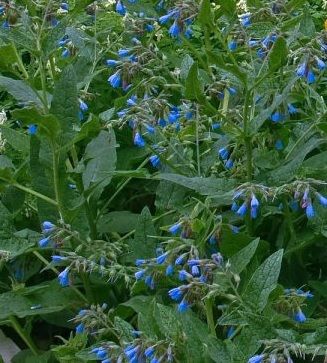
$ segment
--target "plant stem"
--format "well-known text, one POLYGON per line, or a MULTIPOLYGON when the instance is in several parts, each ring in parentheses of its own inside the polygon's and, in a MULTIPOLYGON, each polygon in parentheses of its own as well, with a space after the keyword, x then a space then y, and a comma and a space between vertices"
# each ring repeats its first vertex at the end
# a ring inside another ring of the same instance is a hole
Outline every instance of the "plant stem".
POLYGON ((38 350, 30 336, 27 333, 21 326, 19 322, 16 318, 15 316, 10 316, 9 319, 12 326, 16 331, 18 334, 26 344, 33 354, 37 356, 38 354, 38 350))
MULTIPOLYGON (((16 187, 16 188, 26 192, 37 197, 38 198, 43 200, 55 206, 58 206, 57 202, 50 198, 33 190, 18 183, 13 183, 12 186, 16 187)), ((1 177, 0 179, 2 179, 1 177)))
POLYGON ((196 150, 197 162, 197 166, 198 176, 201 177, 201 168, 200 153, 199 136, 199 111, 197 106, 196 123, 196 150))
POLYGON ((208 324, 210 333, 216 336, 215 323, 214 324, 213 309, 213 299, 211 298, 207 298, 205 301, 205 306, 207 322, 208 324))
POLYGON ((13 47, 15 55, 17 59, 17 63, 20 70, 23 74, 23 75, 26 80, 30 77, 29 76, 25 68, 21 58, 17 51, 16 47, 13 43, 13 47))

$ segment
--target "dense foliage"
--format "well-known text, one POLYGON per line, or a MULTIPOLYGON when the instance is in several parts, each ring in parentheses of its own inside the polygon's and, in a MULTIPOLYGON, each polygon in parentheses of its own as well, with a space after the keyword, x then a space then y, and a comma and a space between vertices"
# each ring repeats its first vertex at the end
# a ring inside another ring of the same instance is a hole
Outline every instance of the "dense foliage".
POLYGON ((195 362, 256 363, 324 361, 327 348, 327 248, 327 136, 326 75, 327 41, 324 2, 299 0, 184 0, 98 0, 72 0, 66 3, 49 0, 1 2, 0 57, 1 70, 0 157, 0 328, 23 349, 12 362, 195 362))

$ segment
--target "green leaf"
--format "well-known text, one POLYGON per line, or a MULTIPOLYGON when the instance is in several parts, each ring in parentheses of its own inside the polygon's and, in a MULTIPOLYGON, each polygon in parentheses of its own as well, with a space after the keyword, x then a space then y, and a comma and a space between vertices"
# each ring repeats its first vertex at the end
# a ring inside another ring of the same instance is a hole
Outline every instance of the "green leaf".
POLYGON ((50 111, 59 121, 63 135, 61 137, 61 144, 67 143, 73 139, 74 134, 73 130, 73 126, 78 123, 78 112, 79 112, 76 80, 76 76, 73 67, 69 64, 62 72, 60 79, 56 82, 53 94, 53 98, 51 103, 51 107, 50 111))
POLYGON ((0 76, 0 86, 2 87, 16 99, 16 100, 25 104, 32 104, 40 108, 43 106, 38 96, 37 92, 30 87, 27 83, 21 80, 16 80, 8 77, 0 76))
POLYGON ((282 259, 283 255, 283 250, 279 250, 266 259, 260 267, 255 271, 247 285, 242 295, 242 296, 246 302, 256 307, 260 312, 264 309, 267 303, 270 293, 276 288, 281 266, 282 259))
POLYGON ((214 63, 219 68, 225 71, 230 73, 239 79, 243 84, 247 84, 247 72, 236 64, 232 62, 227 59, 224 59, 222 55, 214 52, 208 51, 207 50, 207 54, 208 56, 210 61, 214 63))
POLYGON ((185 83, 185 97, 191 100, 199 100, 197 101, 203 100, 204 96, 203 89, 203 87, 199 79, 198 68, 197 63, 193 63, 193 64, 190 69, 187 77, 185 83))
POLYGON ((236 1, 234 0, 218 0, 218 4, 222 10, 224 14, 229 15, 227 16, 231 17, 235 14, 236 10, 236 1))
POLYGON ((210 0, 202 0, 200 7, 199 13, 197 18, 202 25, 207 25, 212 23, 212 18, 211 5, 210 0))
POLYGON ((153 236, 156 234, 151 214, 148 208, 146 206, 142 211, 142 212, 138 219, 137 226, 134 236, 134 239, 129 242, 131 252, 129 256, 129 260, 135 261, 136 258, 152 258, 155 254, 156 242, 155 238, 148 236, 153 236))
POLYGON ((269 72, 273 72, 277 70, 285 64, 286 64, 287 60, 288 50, 286 41, 283 37, 279 37, 274 44, 270 52, 269 53, 269 63, 268 61, 269 67, 269 72))
POLYGON ((116 151, 116 142, 115 135, 113 130, 107 131, 103 130, 87 145, 83 159, 85 164, 85 169, 82 176, 84 188, 86 191, 92 187, 94 187, 92 191, 93 196, 99 196, 103 190, 110 182, 112 178, 111 172, 114 172, 116 165, 117 158, 116 151))
POLYGON ((1 69, 2 69, 6 68, 15 64, 17 60, 16 51, 14 44, 11 43, 6 45, 0 46, 0 65, 1 69))
POLYGON ((193 64, 194 64, 194 60, 193 59, 190 55, 186 54, 181 63, 180 70, 180 76, 182 80, 186 80, 187 77, 193 64))
POLYGON ((131 325, 127 322, 118 316, 115 316, 114 319, 114 326, 117 331, 122 339, 123 340, 126 342, 129 342, 134 340, 134 336, 133 333, 134 329, 132 325, 131 325))
POLYGON ((181 329, 180 322, 179 324, 180 317, 175 309, 171 307, 160 304, 156 304, 155 307, 154 314, 157 324, 160 328, 163 334, 167 337, 172 339, 176 339, 181 329))
POLYGON ((308 37, 312 38, 316 33, 315 25, 311 15, 308 10, 305 10, 304 14, 303 12, 303 17, 300 23, 300 25, 299 29, 301 33, 308 37))
POLYGON ((128 212, 130 211, 117 211, 102 215, 99 219, 98 224, 98 233, 108 233, 112 232, 123 233, 127 233, 135 229, 137 226, 139 218, 139 214, 128 212))
POLYGON ((0 125, 0 131, 2 135, 10 145, 12 147, 16 150, 25 153, 25 154, 29 152, 29 137, 21 132, 15 130, 11 128, 4 125, 0 125))
POLYGON ((212 177, 205 178, 197 177, 188 177, 181 175, 177 174, 161 173, 163 174, 156 175, 155 178, 172 182, 193 190, 197 192, 202 195, 209 196, 216 199, 222 204, 229 204, 232 198, 233 194, 232 190, 235 185, 235 181, 232 179, 220 179, 212 177))
POLYGON ((20 318, 28 316, 47 314, 61 311, 70 307, 77 307, 81 305, 80 297, 70 288, 63 289, 55 279, 49 284, 40 285, 36 291, 35 287, 27 288, 23 288, 16 291, 12 291, 0 294, 0 305, 2 308, 0 311, 0 320, 7 319, 11 314, 20 318), (39 308, 33 310, 33 306, 38 306, 39 308))
POLYGON ((250 244, 234 255, 230 258, 231 268, 234 273, 240 274, 248 264, 251 260, 255 253, 259 243, 260 239, 258 238, 254 240, 253 240, 250 244))

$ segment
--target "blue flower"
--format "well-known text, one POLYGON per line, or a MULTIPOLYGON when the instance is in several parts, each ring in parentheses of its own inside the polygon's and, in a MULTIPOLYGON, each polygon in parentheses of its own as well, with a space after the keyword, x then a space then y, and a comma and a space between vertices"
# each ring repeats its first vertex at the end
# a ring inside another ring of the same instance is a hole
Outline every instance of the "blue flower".
POLYGON ((180 222, 176 223, 169 228, 169 232, 174 235, 175 235, 179 232, 181 231, 182 224, 183 223, 180 222))
POLYGON ((45 237, 47 238, 44 238, 40 240, 39 241, 38 243, 41 248, 43 248, 47 247, 50 242, 51 242, 50 237, 45 237))
POLYGON ((148 347, 146 350, 145 348, 144 355, 148 358, 154 355, 155 350, 154 346, 152 346, 148 347))
POLYGON ((154 134, 155 132, 155 128, 152 126, 148 124, 145 124, 145 127, 147 131, 151 134, 154 134))
POLYGON ((165 15, 160 17, 158 20, 160 24, 166 24, 174 14, 174 12, 170 12, 165 15))
POLYGON ((237 93, 236 89, 232 87, 228 87, 228 91, 231 95, 235 95, 237 93))
POLYGON ((252 219, 256 219, 258 214, 258 209, 253 207, 251 207, 251 217, 252 219))
POLYGON ((152 163, 152 166, 156 168, 160 166, 160 159, 158 155, 153 155, 149 158, 151 165, 152 163))
POLYGON ((248 363, 262 363, 264 356, 265 355, 256 355, 252 357, 248 360, 248 363))
POLYGON ((247 210, 247 202, 244 202, 237 211, 236 213, 240 216, 244 216, 246 214, 247 210))
POLYGON ((299 308, 297 312, 294 315, 294 320, 297 322, 302 323, 306 321, 307 319, 305 315, 300 308, 299 308))
POLYGON ((102 359, 101 363, 111 363, 112 362, 110 358, 107 358, 103 360, 102 359))
POLYGON ((173 265, 169 264, 166 269, 166 273, 165 271, 166 276, 172 276, 174 272, 174 269, 173 265))
POLYGON ((180 33, 180 31, 181 31, 179 26, 177 20, 175 20, 171 27, 169 29, 169 34, 173 37, 178 37, 180 33))
POLYGON ((145 141, 142 136, 139 132, 136 132, 134 138, 134 145, 136 145, 136 146, 141 148, 145 146, 145 141))
POLYGON ((84 332, 85 330, 85 325, 83 323, 79 323, 81 324, 77 325, 75 329, 77 334, 80 334, 84 332))
POLYGON ((225 164, 225 166, 227 169, 231 169, 232 168, 234 164, 232 159, 228 159, 225 164))
POLYGON ((178 312, 182 313, 187 311, 190 305, 189 304, 185 299, 185 298, 179 303, 178 308, 178 312))
POLYGON ((248 43, 249 46, 252 47, 256 47, 259 43, 259 41, 257 40, 249 40, 248 43))
POLYGON ((88 106, 83 100, 79 100, 79 107, 82 112, 86 112, 88 110, 88 106))
POLYGON ((284 115, 277 111, 275 111, 271 116, 271 118, 272 122, 277 123, 280 121, 282 121, 284 119, 284 115))
POLYGON ((223 160, 227 160, 229 156, 229 151, 224 147, 218 150, 219 157, 220 156, 223 160))
POLYGON ((240 20, 241 24, 245 27, 249 27, 247 26, 251 25, 250 13, 245 13, 247 14, 243 14, 240 16, 240 20))
POLYGON ((52 258, 52 262, 57 263, 61 262, 67 259, 66 258, 66 257, 61 256, 57 255, 52 255, 51 258, 52 258))
POLYGON ((175 123, 178 119, 180 117, 180 113, 177 111, 171 111, 168 115, 168 121, 171 123, 175 123))
POLYGON ((237 226, 230 225, 232 226, 230 226, 232 233, 237 234, 239 233, 239 227, 237 226))
POLYGON ((145 270, 140 270, 139 272, 138 270, 135 274, 136 281, 137 280, 141 280, 143 277, 145 273, 145 270))
POLYGON ((116 4, 116 12, 121 15, 125 15, 126 13, 126 9, 124 5, 121 0, 118 0, 116 4))
POLYGON ((42 224, 42 229, 44 233, 48 233, 54 230, 56 226, 52 223, 48 221, 44 221, 42 224))
POLYGON ((208 241, 210 245, 215 245, 217 242, 217 238, 215 234, 212 234, 209 238, 209 239, 208 241))
POLYGON ((193 265, 195 266, 192 266, 191 270, 191 274, 194 276, 199 276, 200 274, 200 270, 198 266, 197 265, 193 265))
POLYGON ((231 208, 231 212, 232 211, 236 213, 239 208, 239 207, 237 203, 237 202, 234 201, 232 204, 231 208))
POLYGON ((320 59, 321 58, 316 57, 316 60, 317 66, 319 69, 320 70, 324 70, 326 66, 325 62, 320 59))
POLYGON ((160 363, 160 360, 155 357, 153 357, 150 362, 151 363, 160 363))
POLYGON ((326 198, 319 193, 316 193, 317 196, 320 204, 325 207, 327 207, 327 198, 326 198))
POLYGON ((275 146, 276 150, 280 151, 281 150, 284 148, 284 145, 282 140, 278 139, 275 143, 275 146))
POLYGON ((175 261, 175 265, 182 265, 184 262, 184 255, 182 255, 178 257, 175 261))
POLYGON ((5 20, 2 25, 2 28, 6 30, 9 30, 10 29, 10 25, 8 20, 5 20))
POLYGON ((101 360, 106 358, 107 356, 107 351, 103 348, 99 348, 96 354, 98 359, 102 359, 101 360))
POLYGON ((298 111, 296 107, 290 103, 288 103, 288 106, 287 104, 289 114, 290 114, 292 115, 297 113, 298 111))
POLYGON ((27 133, 30 135, 35 135, 37 131, 38 127, 38 126, 34 124, 29 124, 31 125, 28 125, 27 133))
POLYGON ((232 51, 236 50, 237 46, 237 43, 234 39, 228 42, 228 49, 232 51))
POLYGON ((135 261, 135 265, 138 266, 142 265, 146 263, 146 260, 142 259, 138 259, 135 261))
POLYGON ((129 358, 127 359, 132 359, 137 353, 139 348, 138 346, 134 347, 135 346, 130 346, 125 349, 124 350, 125 355, 129 358))
POLYGON ((213 123, 211 127, 213 131, 214 130, 220 129, 221 126, 220 123, 213 123))
POLYGON ((184 33, 184 36, 188 39, 190 39, 192 36, 193 32, 191 28, 192 27, 187 27, 184 33))
POLYGON ((301 64, 300 64, 296 71, 297 76, 302 77, 304 77, 306 75, 307 65, 305 62, 301 64))
POLYGON ((133 107, 131 106, 136 106, 137 104, 137 97, 136 95, 132 95, 127 101, 128 102, 126 102, 128 106, 133 107))
POLYGON ((168 294, 172 300, 176 301, 180 300, 183 296, 183 292, 180 287, 175 287, 177 288, 174 288, 168 291, 168 294))
POLYGON ((120 87, 121 83, 121 78, 120 71, 117 71, 117 72, 113 74, 108 78, 108 82, 110 83, 113 88, 117 88, 120 87))
POLYGON ((308 84, 311 84, 315 82, 315 76, 312 70, 308 70, 307 76, 307 80, 308 84))
POLYGON ((69 6, 68 3, 61 3, 60 8, 63 10, 68 11, 69 10, 69 6))
POLYGON ((306 215, 308 219, 312 219, 315 215, 315 213, 312 203, 309 201, 306 207, 306 215))
POLYGON ((152 32, 155 28, 154 25, 150 24, 146 24, 145 27, 145 28, 148 32, 152 32))
POLYGON ((187 279, 192 277, 192 275, 191 275, 185 270, 181 270, 179 271, 179 275, 178 277, 180 281, 183 281, 187 280, 187 279))
POLYGON ((145 283, 149 288, 153 290, 155 287, 155 283, 154 278, 150 275, 146 277, 144 281, 145 281, 145 283))
POLYGON ((62 57, 64 58, 68 58, 70 55, 70 50, 68 48, 64 48, 64 50, 62 52, 62 57))
POLYGON ((118 51, 118 55, 121 57, 125 57, 129 55, 130 51, 129 49, 119 49, 118 51))
POLYGON ((159 118, 157 122, 159 126, 164 127, 168 124, 167 123, 165 119, 163 118, 159 118))
POLYGON ((107 59, 109 60, 106 60, 106 65, 109 67, 115 67, 117 66, 119 62, 115 60, 111 59, 107 59))
POLYGON ((163 264, 165 261, 167 257, 168 253, 167 252, 163 254, 162 254, 156 258, 157 265, 158 264, 163 264))
POLYGON ((232 337, 233 336, 235 332, 235 328, 234 326, 230 326, 227 331, 227 335, 226 333, 228 339, 232 337))
POLYGON ((63 270, 58 276, 59 284, 63 287, 69 286, 69 269, 67 268, 63 270))
POLYGON ((251 207, 255 207, 256 209, 259 205, 259 202, 257 198, 256 198, 254 194, 252 194, 251 201, 251 207))

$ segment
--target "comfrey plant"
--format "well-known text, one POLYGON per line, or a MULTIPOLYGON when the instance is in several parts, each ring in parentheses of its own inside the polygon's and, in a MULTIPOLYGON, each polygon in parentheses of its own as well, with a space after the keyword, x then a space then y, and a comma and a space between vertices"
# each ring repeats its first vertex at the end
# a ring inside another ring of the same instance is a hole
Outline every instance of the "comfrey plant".
POLYGON ((263 363, 323 361, 326 354, 326 218, 327 214, 326 161, 326 79, 327 37, 318 2, 286 0, 266 1, 154 0, 40 1, 0 2, 1 98, 0 212, 1 216, 0 239, 0 322, 21 347, 28 348, 13 360, 68 362, 193 362, 263 363))

